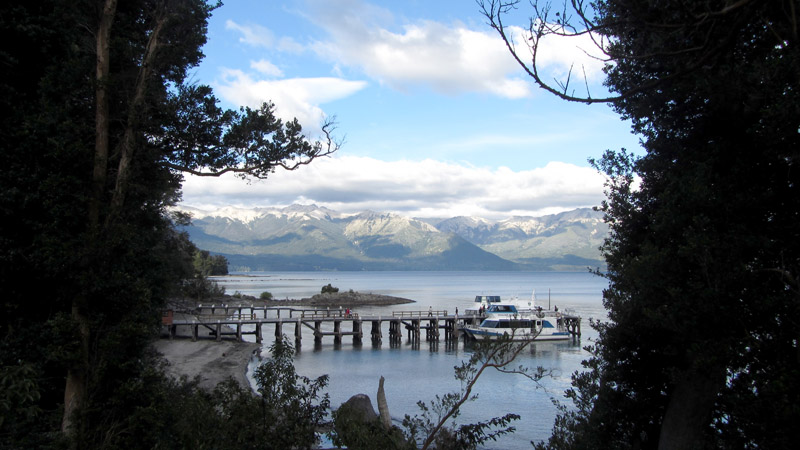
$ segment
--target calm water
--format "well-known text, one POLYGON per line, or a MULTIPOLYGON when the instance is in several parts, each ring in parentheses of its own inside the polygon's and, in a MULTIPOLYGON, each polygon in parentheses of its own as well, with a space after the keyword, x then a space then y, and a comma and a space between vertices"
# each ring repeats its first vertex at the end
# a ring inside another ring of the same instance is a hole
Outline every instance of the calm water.
MULTIPOLYGON (((588 273, 510 272, 251 272, 216 278, 229 295, 237 292, 258 297, 262 291, 269 291, 278 299, 296 299, 313 296, 329 283, 343 291, 350 290, 409 298, 417 303, 384 307, 365 307, 355 311, 363 315, 391 315, 392 311, 407 310, 464 310, 472 305, 475 295, 500 295, 504 300, 515 296, 527 300, 535 289, 537 303, 544 308, 558 306, 559 310, 570 309, 583 317, 581 341, 534 343, 514 365, 541 366, 554 371, 554 376, 546 379, 538 386, 523 376, 489 371, 483 374, 475 388, 480 398, 464 405, 458 423, 470 423, 487 420, 511 412, 522 416, 515 424, 517 432, 485 447, 492 449, 515 449, 530 448, 530 442, 546 439, 550 434, 557 410, 550 399, 563 400, 563 392, 569 386, 571 373, 581 369, 581 361, 589 355, 582 348, 595 338, 595 332, 589 327, 588 318, 605 319, 605 312, 602 306, 602 291, 607 285, 606 280, 588 273)), ((368 394, 377 410, 376 397, 379 377, 384 375, 387 400, 393 418, 398 425, 405 414, 413 415, 421 412, 416 404, 419 399, 428 403, 437 395, 460 390, 460 386, 453 373, 453 367, 469 357, 470 347, 462 341, 454 346, 446 346, 443 340, 436 344, 423 341, 415 348, 404 338, 399 347, 391 348, 388 341, 388 325, 384 325, 382 345, 374 346, 369 339, 370 325, 365 323, 363 345, 353 346, 351 337, 345 336, 341 345, 334 345, 332 337, 324 337, 321 346, 315 346, 311 329, 304 327, 302 344, 295 358, 295 367, 299 374, 313 378, 326 374, 330 376, 329 393, 334 408, 358 393, 368 394)), ((268 354, 274 329, 265 326, 264 355, 268 354)), ((284 333, 291 335, 294 331, 294 325, 284 325, 284 333)))

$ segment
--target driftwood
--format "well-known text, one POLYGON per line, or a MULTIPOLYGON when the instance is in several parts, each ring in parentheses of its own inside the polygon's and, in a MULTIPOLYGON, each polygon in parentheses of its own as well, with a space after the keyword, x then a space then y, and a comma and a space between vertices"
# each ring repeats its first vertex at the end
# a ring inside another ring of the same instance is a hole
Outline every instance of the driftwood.
POLYGON ((391 418, 389 412, 388 405, 386 399, 384 388, 384 377, 380 376, 377 400, 380 419, 385 429, 388 430, 391 428, 391 418))

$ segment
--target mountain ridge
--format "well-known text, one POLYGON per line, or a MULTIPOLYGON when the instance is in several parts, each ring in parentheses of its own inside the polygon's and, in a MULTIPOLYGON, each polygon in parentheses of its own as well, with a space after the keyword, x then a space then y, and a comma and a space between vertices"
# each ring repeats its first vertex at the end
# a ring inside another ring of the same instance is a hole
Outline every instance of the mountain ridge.
POLYGON ((518 216, 500 220, 464 216, 439 219, 420 219, 386 212, 364 211, 354 214, 345 214, 315 205, 293 205, 285 207, 264 207, 248 209, 229 206, 212 211, 183 206, 179 210, 192 216, 191 224, 183 228, 197 247, 228 257, 232 270, 291 270, 295 271, 328 270, 550 270, 573 271, 604 266, 599 249, 608 231, 600 213, 587 208, 539 217, 518 216))

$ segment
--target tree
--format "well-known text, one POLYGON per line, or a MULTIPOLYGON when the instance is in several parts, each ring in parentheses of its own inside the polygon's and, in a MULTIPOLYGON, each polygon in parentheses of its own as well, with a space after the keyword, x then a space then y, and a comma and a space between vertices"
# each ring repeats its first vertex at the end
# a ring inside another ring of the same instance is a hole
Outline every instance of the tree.
POLYGON ((270 437, 270 441, 266 448, 282 449, 287 448, 310 448, 316 441, 315 430, 322 425, 330 405, 328 394, 320 394, 329 381, 326 374, 314 380, 296 374, 293 364, 294 348, 285 336, 281 336, 270 348, 272 358, 259 366, 254 373, 254 377, 259 387, 260 400, 262 412, 256 425, 263 429, 264 434, 270 437))
POLYGON ((457 425, 454 420, 460 415, 461 407, 467 402, 478 398, 471 392, 481 376, 487 369, 494 369, 500 372, 518 374, 526 377, 537 385, 542 378, 550 376, 550 372, 541 367, 533 368, 521 366, 512 366, 518 355, 533 342, 533 338, 515 342, 513 333, 496 341, 486 340, 476 342, 470 358, 454 368, 454 376, 461 384, 461 390, 438 396, 428 404, 422 401, 417 403, 423 414, 412 416, 406 415, 403 421, 408 442, 421 442, 420 449, 437 448, 474 449, 483 444, 506 434, 513 433, 516 429, 510 423, 520 418, 519 414, 511 413, 474 424, 457 425), (446 425, 449 420, 453 420, 452 426, 446 425))
MULTIPOLYGON (((783 382, 800 376, 798 333, 800 322, 800 273, 798 172, 800 111, 797 1, 706 0, 696 2, 607 0, 589 3, 568 2, 554 15, 546 4, 536 2, 528 38, 531 60, 513 53, 538 84, 568 100, 587 102, 608 101, 641 137, 647 154, 637 160, 625 151, 609 152, 595 164, 608 175, 607 199, 601 207, 612 231, 603 248, 608 267, 609 288, 603 293, 610 321, 596 326, 600 335, 587 371, 574 377, 574 389, 568 393, 577 409, 562 412, 548 446, 555 448, 618 448, 789 447, 790 428, 800 417, 800 391, 795 383, 783 382), (592 35, 608 59, 606 85, 613 94, 603 99, 573 93, 566 80, 551 85, 534 67, 543 35, 592 35)), ((485 15, 515 52, 502 19, 518 2, 482 2, 485 15)))
POLYGON ((115 398, 144 371, 141 355, 159 323, 159 309, 179 285, 178 281, 191 276, 183 259, 185 244, 174 230, 168 208, 179 200, 182 172, 214 177, 229 171, 243 177, 265 178, 278 167, 292 170, 335 151, 340 145, 331 138, 332 122, 324 124, 322 142, 309 141, 297 120, 285 123, 275 117, 272 103, 236 111, 221 111, 210 88, 187 82, 187 72, 201 60, 207 21, 217 4, 196 0, 81 1, 68 3, 52 0, 29 2, 10 0, 0 11, 0 60, 2 104, 0 171, 0 279, 4 287, 1 358, 3 366, 21 368, 9 372, 13 383, 37 388, 39 413, 48 417, 35 423, 49 431, 56 416, 62 416, 62 430, 71 432, 78 446, 97 445, 125 423, 124 408, 109 408, 115 398), (66 386, 54 386, 66 374, 66 386), (62 403, 63 414, 55 413, 62 403))
POLYGON ((339 292, 339 288, 335 287, 333 287, 329 282, 329 284, 322 287, 321 292, 322 294, 331 293, 331 294, 339 292))
POLYGON ((211 255, 209 251, 196 249, 193 262, 195 270, 200 276, 228 275, 228 260, 222 255, 211 255))

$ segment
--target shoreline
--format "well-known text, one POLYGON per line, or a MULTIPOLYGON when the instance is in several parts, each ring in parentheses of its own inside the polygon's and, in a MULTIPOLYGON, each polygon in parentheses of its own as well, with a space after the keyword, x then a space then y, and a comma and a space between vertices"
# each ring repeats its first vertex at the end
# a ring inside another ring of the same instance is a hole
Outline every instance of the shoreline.
MULTIPOLYGON (((177 326, 174 338, 170 339, 162 331, 161 336, 151 344, 167 363, 165 372, 176 379, 184 376, 190 379, 198 378, 199 386, 204 389, 212 390, 220 383, 231 377, 243 387, 252 388, 247 378, 247 368, 254 357, 260 357, 262 348, 260 344, 229 339, 220 340, 205 338, 192 341, 189 327, 177 326)), ((363 294, 356 292, 343 292, 330 294, 319 294, 298 300, 264 300, 246 295, 235 297, 229 295, 201 301, 187 300, 173 302, 172 308, 181 312, 177 314, 192 314, 188 312, 201 304, 217 303, 234 307, 265 306, 302 306, 354 308, 359 306, 396 305, 415 302, 408 299, 376 294, 363 294)))
POLYGON ((162 358, 166 363, 164 370, 167 375, 177 379, 185 376, 190 380, 197 379, 200 388, 211 392, 220 383, 232 378, 243 388, 253 389, 247 377, 248 367, 253 358, 260 358, 262 346, 259 344, 231 339, 223 339, 219 341, 212 337, 204 337, 193 341, 191 327, 185 326, 176 326, 175 336, 170 339, 166 327, 162 326, 158 338, 151 342, 151 346, 162 358))
POLYGON ((172 339, 160 338, 153 342, 152 346, 162 357, 166 362, 165 373, 174 378, 180 378, 184 376, 191 380, 197 378, 199 387, 206 390, 211 391, 220 383, 230 378, 234 379, 242 387, 252 389, 247 376, 248 367, 253 358, 260 358, 261 345, 253 343, 230 340, 217 341, 213 339, 199 339, 193 342, 190 337, 178 336, 172 339))
MULTIPOLYGON (((167 363, 165 372, 176 379, 185 376, 190 379, 197 377, 201 388, 212 391, 219 383, 232 378, 243 387, 251 388, 247 375, 248 366, 254 357, 260 357, 261 344, 225 339, 218 341, 208 338, 191 341, 191 330, 187 327, 177 326, 175 338, 170 339, 162 332, 160 338, 152 342, 152 347, 160 354, 167 363)), ((234 297, 229 295, 201 301, 188 300, 174 301, 171 307, 179 314, 191 314, 191 310, 202 304, 216 303, 236 307, 305 306, 354 308, 360 306, 377 306, 414 303, 413 300, 377 294, 363 294, 356 292, 344 292, 340 293, 320 294, 298 300, 265 300, 245 295, 234 297)))

